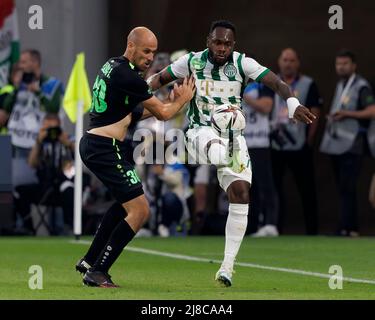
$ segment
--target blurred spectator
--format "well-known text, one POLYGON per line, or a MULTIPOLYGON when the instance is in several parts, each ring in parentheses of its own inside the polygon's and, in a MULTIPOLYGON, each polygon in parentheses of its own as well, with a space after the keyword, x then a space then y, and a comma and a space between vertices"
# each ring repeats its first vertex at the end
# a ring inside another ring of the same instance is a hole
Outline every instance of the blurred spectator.
POLYGON ((161 180, 162 184, 160 202, 160 220, 157 228, 159 236, 166 237, 172 235, 176 235, 178 231, 186 230, 186 223, 190 217, 190 216, 186 200, 190 196, 189 191, 189 174, 185 166, 176 159, 175 163, 171 163, 163 165, 152 165, 152 172, 161 180))
POLYGON ((164 52, 160 52, 156 54, 153 60, 152 64, 148 70, 147 70, 145 78, 147 78, 146 79, 155 74, 159 72, 169 65, 171 61, 170 60, 170 56, 168 53, 164 52))
MULTIPOLYGON (((36 141, 30 153, 28 161, 31 167, 36 168, 38 179, 38 184, 19 185, 15 189, 15 208, 17 213, 23 218, 24 223, 24 227, 29 233, 34 233, 34 230, 30 214, 30 205, 35 204, 57 206, 61 206, 64 213, 64 223, 72 229, 73 223, 74 185, 74 143, 68 137, 67 133, 63 131, 60 126, 60 120, 57 114, 47 114, 44 118, 36 141)), ((89 178, 87 174, 83 174, 83 182, 84 188, 89 187, 89 178)))
MULTIPOLYGON (((190 217, 187 201, 191 194, 189 183, 190 176, 187 169, 180 159, 174 153, 167 151, 162 153, 163 159, 158 158, 162 156, 155 152, 158 147, 168 151, 168 146, 164 144, 160 144, 160 141, 154 141, 152 148, 154 163, 146 166, 145 174, 143 181, 145 193, 150 204, 151 217, 148 224, 149 232, 165 237, 172 235, 176 235, 180 233, 186 234, 187 230, 187 223, 190 217), (165 153, 165 161, 162 165, 164 158, 165 153)), ((142 230, 142 234, 147 235, 147 233, 142 230)))
POLYGON ((9 115, 5 109, 5 106, 11 104, 11 100, 18 89, 22 79, 22 70, 20 69, 18 64, 14 64, 11 72, 10 79, 10 83, 0 88, 0 133, 7 133, 7 128, 6 128, 9 115))
MULTIPOLYGON (((301 122, 295 123, 288 118, 288 111, 285 100, 275 94, 274 103, 274 107, 271 116, 271 120, 272 162, 276 188, 278 192, 280 209, 279 214, 279 231, 281 231, 286 213, 286 208, 283 184, 286 168, 290 169, 296 182, 298 190, 302 199, 303 212, 305 217, 306 233, 310 235, 314 235, 318 233, 317 201, 312 148, 315 140, 316 131, 318 123, 318 119, 308 126, 301 122)), ((297 53, 294 49, 288 48, 282 51, 278 61, 281 79, 291 87, 301 104, 309 108, 318 118, 322 104, 318 89, 313 79, 300 73, 300 61, 297 53)))
POLYGON ((270 142, 269 138, 270 130, 269 115, 272 109, 273 103, 273 92, 265 86, 256 82, 251 82, 245 89, 243 96, 243 108, 245 112, 247 124, 244 133, 249 151, 253 174, 252 183, 250 193, 250 211, 249 215, 250 219, 248 229, 250 233, 255 233, 252 235, 258 237, 267 236, 278 236, 277 223, 278 225, 278 199, 274 183, 272 172, 272 168, 270 142), (262 216, 262 221, 259 220, 262 216))
POLYGON ((22 73, 22 77, 17 90, 13 90, 4 101, 3 108, 9 117, 8 125, 8 130, 12 138, 13 152, 13 185, 37 182, 34 171, 27 165, 27 159, 30 151, 36 140, 43 117, 47 113, 58 113, 63 95, 63 91, 61 82, 54 78, 42 74, 41 67, 41 54, 36 50, 30 49, 22 52, 19 64, 19 68, 22 73))
POLYGON ((340 218, 338 234, 345 236, 358 236, 357 197, 357 185, 360 173, 363 155, 371 153, 375 158, 375 97, 370 85, 366 79, 356 73, 357 66, 355 55, 351 52, 347 50, 342 50, 336 56, 335 65, 337 75, 339 79, 328 117, 322 142, 320 148, 321 152, 331 155, 335 178, 339 193, 340 199, 340 218))

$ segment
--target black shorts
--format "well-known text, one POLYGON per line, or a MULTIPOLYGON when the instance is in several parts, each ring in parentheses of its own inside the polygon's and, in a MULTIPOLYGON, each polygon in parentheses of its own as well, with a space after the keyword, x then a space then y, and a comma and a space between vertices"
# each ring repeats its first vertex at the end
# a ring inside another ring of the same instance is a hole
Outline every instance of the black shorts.
POLYGON ((132 153, 132 150, 125 150, 125 144, 115 139, 92 134, 86 132, 81 139, 79 149, 81 158, 83 162, 109 190, 116 200, 121 204, 131 200, 143 194, 143 190, 141 181, 135 170, 133 163, 127 160, 133 156, 126 153, 132 153))

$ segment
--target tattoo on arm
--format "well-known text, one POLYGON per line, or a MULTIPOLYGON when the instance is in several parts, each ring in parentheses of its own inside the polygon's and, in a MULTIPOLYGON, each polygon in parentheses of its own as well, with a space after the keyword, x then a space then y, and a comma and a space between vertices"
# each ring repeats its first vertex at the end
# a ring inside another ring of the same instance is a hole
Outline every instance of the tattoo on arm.
POLYGON ((162 86, 163 86, 169 83, 170 81, 170 79, 167 79, 166 75, 164 74, 166 73, 160 72, 159 75, 159 81, 161 85, 162 86))
POLYGON ((146 81, 150 89, 153 91, 158 90, 156 89, 160 88, 160 81, 158 79, 159 74, 155 74, 151 76, 146 81))
POLYGON ((165 69, 153 75, 148 78, 147 82, 150 88, 154 91, 171 82, 173 79, 169 73, 165 69))
POLYGON ((271 71, 269 73, 264 76, 261 80, 261 82, 271 89, 285 100, 286 100, 291 97, 295 97, 290 87, 271 71))

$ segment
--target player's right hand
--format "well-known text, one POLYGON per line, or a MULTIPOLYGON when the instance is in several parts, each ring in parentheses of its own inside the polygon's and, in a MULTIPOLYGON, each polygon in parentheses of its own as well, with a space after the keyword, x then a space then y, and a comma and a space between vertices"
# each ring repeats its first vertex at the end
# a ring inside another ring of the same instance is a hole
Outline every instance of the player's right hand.
POLYGON ((311 124, 315 119, 316 121, 316 116, 307 108, 304 106, 301 105, 296 108, 296 109, 293 116, 293 119, 296 120, 303 122, 307 124, 311 124))
POLYGON ((181 85, 174 84, 173 93, 174 99, 178 99, 179 98, 183 99, 185 103, 189 101, 194 97, 196 89, 195 84, 195 80, 193 76, 189 77, 186 77, 181 85))

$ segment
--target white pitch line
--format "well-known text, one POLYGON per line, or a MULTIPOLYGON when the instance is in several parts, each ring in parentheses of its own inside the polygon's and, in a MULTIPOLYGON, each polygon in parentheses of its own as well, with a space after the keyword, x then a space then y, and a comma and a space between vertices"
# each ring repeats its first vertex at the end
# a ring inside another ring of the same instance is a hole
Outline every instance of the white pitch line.
MULTIPOLYGON (((171 253, 148 249, 130 246, 125 248, 125 250, 134 252, 147 254, 166 257, 176 259, 189 261, 204 262, 221 264, 223 262, 221 260, 211 259, 171 253)), ((256 264, 240 262, 236 262, 235 265, 240 266, 266 270, 283 272, 315 277, 324 278, 330 278, 334 275, 330 274, 327 274, 296 269, 283 268, 279 267, 274 267, 256 264)), ((375 280, 359 279, 348 277, 342 277, 342 280, 347 282, 369 284, 375 284, 375 280)), ((70 241, 71 243, 78 244, 91 244, 91 241, 82 240, 77 241, 70 241)), ((339 277, 336 278, 339 279, 339 277)))

